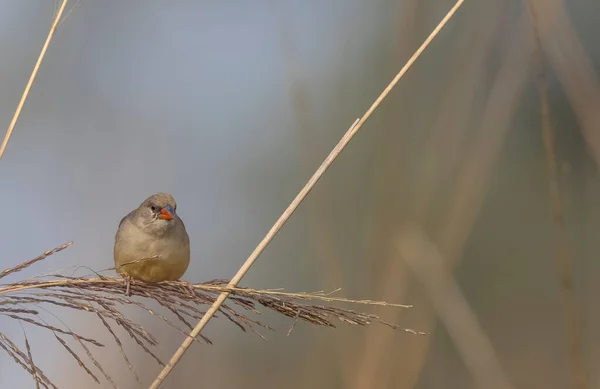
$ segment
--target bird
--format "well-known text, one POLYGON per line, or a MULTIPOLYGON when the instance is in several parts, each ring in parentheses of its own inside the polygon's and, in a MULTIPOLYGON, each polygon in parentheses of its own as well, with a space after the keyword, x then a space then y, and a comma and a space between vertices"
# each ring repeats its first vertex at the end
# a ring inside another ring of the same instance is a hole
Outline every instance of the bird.
POLYGON ((114 253, 115 270, 124 278, 126 285, 126 295, 130 296, 130 286, 132 279, 150 283, 179 280, 187 270, 190 260, 190 242, 184 223, 177 213, 177 205, 173 196, 167 193, 156 193, 146 199, 134 210, 121 219, 115 236, 114 253))

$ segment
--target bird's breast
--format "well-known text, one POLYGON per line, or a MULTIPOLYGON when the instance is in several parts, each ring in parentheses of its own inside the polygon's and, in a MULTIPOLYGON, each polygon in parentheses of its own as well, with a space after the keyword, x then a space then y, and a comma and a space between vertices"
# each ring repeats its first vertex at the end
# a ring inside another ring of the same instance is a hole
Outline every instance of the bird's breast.
POLYGON ((117 270, 120 274, 125 275, 148 282, 156 282, 179 279, 185 272, 189 264, 190 256, 189 242, 171 235, 160 237, 154 237, 135 229, 123 229, 117 236, 114 253, 117 270))

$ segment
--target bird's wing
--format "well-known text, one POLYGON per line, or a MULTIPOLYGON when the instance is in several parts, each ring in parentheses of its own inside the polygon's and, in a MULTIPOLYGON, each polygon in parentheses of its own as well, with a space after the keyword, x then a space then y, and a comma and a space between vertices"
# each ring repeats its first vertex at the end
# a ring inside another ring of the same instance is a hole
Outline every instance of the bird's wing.
POLYGON ((136 210, 134 210, 132 211, 122 218, 119 224, 118 228, 119 230, 125 221, 127 219, 131 217, 132 217, 136 210))

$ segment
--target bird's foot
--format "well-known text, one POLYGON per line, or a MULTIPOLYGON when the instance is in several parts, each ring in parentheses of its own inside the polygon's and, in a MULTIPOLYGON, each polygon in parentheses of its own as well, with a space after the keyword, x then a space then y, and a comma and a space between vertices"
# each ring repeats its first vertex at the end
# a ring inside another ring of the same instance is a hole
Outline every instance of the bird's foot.
POLYGON ((188 290, 189 291, 191 296, 194 297, 196 297, 196 291, 193 284, 191 282, 187 281, 182 281, 185 285, 185 286, 188 290))
POLYGON ((125 295, 129 297, 131 296, 131 277, 129 276, 125 276, 125 280, 126 288, 125 295))

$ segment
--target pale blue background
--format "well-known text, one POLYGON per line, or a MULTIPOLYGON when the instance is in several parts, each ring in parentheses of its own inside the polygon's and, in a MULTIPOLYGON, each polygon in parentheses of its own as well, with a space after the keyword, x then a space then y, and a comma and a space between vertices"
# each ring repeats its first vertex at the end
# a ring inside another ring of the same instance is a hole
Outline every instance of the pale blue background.
MULTIPOLYGON (((72 239, 74 246, 4 281, 82 265, 96 270, 112 266, 112 243, 119 219, 155 191, 173 193, 192 240, 193 260, 184 278, 194 281, 231 277, 351 123, 365 111, 454 2, 422 0, 415 15, 407 16, 413 0, 169 1, 86 0, 72 11, 56 33, 0 166, 1 245, 0 268, 12 266, 72 239)), ((343 286, 343 296, 410 301, 402 294, 382 296, 378 277, 386 267, 368 236, 401 204, 408 209, 418 166, 426 156, 423 140, 439 111, 445 80, 458 76, 448 70, 457 57, 465 63, 461 75, 468 80, 474 53, 466 51, 481 35, 471 26, 502 20, 490 57, 484 61, 477 85, 481 97, 469 106, 469 124, 475 131, 492 79, 507 48, 516 43, 507 40, 521 9, 521 1, 508 2, 503 14, 489 12, 495 0, 468 1, 357 136, 243 281, 243 285, 294 291, 331 290, 343 286), (374 185, 383 170, 383 185, 374 185), (341 267, 327 270, 329 260, 341 267)), ((569 374, 555 274, 546 175, 532 74, 512 132, 491 181, 491 189, 457 275, 517 387, 564 388, 569 374)), ((277 329, 266 343, 218 319, 207 326, 215 346, 193 346, 164 386, 168 388, 207 387, 224 388, 347 388, 364 353, 366 329, 343 327, 336 331, 299 324, 290 337, 285 337, 290 321, 267 313, 262 318, 277 329)), ((560 125, 560 163, 568 163, 574 175, 564 178, 578 259, 576 274, 581 292, 586 348, 592 373, 598 361, 597 256, 592 248, 598 224, 596 174, 565 98, 551 76, 553 108, 560 125)), ((53 1, 0 0, 0 128, 7 127, 52 21, 53 1)), ((425 388, 466 388, 473 384, 444 330, 440 327, 416 387, 425 388)), ((74 362, 44 331, 26 326, 36 360, 61 388, 97 387, 74 362)), ((389 387, 410 387, 404 372, 416 339, 399 332, 379 355, 394 364, 389 387)), ((598 61, 598 6, 579 1, 572 5, 577 27, 593 61, 598 61)), ((97 354, 123 388, 136 387, 108 336, 100 335, 111 346, 97 354)), ((0 353, 0 388, 35 387, 29 376, 0 353)), ((166 360, 183 338, 145 315, 136 318, 162 335, 159 353, 166 360)), ((161 369, 130 343, 128 352, 146 386, 161 369)), ((63 312, 60 316, 80 331, 101 331, 94 319, 63 312)), ((21 341, 21 326, 0 317, 2 332, 21 341)), ((420 327, 408 314, 402 317, 402 325, 420 327)), ((438 209, 449 189, 441 185, 438 209)))

